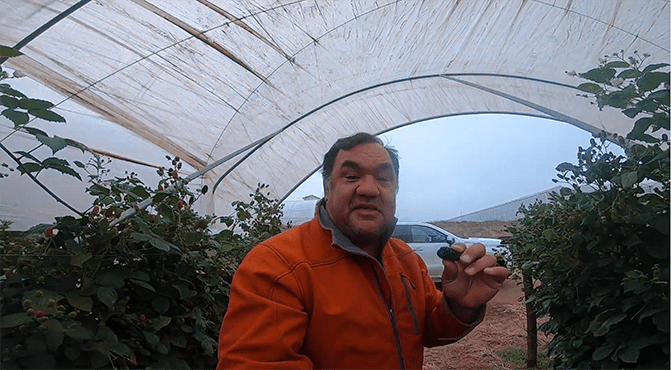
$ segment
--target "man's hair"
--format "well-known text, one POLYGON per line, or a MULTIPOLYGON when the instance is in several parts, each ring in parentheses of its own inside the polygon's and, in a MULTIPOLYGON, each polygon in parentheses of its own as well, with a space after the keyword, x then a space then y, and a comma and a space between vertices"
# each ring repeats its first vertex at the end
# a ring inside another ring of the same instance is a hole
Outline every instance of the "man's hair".
POLYGON ((341 150, 346 151, 350 150, 359 145, 374 143, 380 145, 386 149, 391 159, 396 179, 395 178, 396 191, 398 191, 399 175, 399 160, 398 151, 392 147, 384 145, 381 139, 371 134, 363 132, 360 132, 350 136, 338 139, 324 156, 322 167, 323 184, 325 188, 330 180, 337 155, 341 150))

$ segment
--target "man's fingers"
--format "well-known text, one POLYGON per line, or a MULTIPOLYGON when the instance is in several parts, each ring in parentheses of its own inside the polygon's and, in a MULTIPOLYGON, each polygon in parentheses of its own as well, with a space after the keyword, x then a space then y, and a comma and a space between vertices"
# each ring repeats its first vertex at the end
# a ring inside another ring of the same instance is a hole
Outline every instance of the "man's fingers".
POLYGON ((472 276, 482 271, 486 268, 495 266, 497 262, 496 256, 490 255, 484 255, 476 260, 472 263, 470 265, 466 266, 464 272, 468 275, 472 276))
POLYGON ((481 243, 477 243, 470 246, 464 250, 460 258, 460 261, 466 264, 470 264, 472 262, 477 260, 486 255, 486 248, 481 243))

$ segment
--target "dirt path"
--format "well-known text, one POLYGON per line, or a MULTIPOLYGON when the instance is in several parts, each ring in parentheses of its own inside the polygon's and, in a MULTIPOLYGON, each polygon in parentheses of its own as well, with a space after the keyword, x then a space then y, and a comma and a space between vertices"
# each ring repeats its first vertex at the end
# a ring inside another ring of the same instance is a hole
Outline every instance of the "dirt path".
MULTIPOLYGON (((526 318, 525 307, 522 301, 523 293, 520 286, 514 281, 509 279, 504 284, 500 292, 489 303, 484 321, 464 338, 457 342, 449 345, 426 349, 423 370, 446 370, 451 369, 468 370, 513 369, 497 353, 497 351, 516 348, 526 348, 526 318)), ((548 342, 545 337, 539 334, 539 347, 548 342)))

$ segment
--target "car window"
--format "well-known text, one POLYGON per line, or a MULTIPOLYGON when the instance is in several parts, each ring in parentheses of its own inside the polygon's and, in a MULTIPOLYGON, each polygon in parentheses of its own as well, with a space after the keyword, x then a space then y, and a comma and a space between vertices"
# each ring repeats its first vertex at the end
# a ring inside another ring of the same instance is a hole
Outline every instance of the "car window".
POLYGON ((412 237, 411 230, 409 225, 396 225, 395 229, 392 235, 392 236, 401 240, 407 243, 411 243, 412 241, 412 237))
POLYGON ((431 228, 424 226, 412 226, 412 241, 415 243, 428 243, 441 242, 446 240, 446 236, 443 234, 431 228))

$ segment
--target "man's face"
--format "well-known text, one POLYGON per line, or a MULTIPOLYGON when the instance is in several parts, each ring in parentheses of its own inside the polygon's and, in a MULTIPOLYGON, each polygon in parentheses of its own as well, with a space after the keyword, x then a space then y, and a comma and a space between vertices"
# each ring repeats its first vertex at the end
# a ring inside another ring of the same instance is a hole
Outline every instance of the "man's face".
POLYGON ((391 159, 386 149, 381 145, 373 143, 359 145, 347 151, 340 151, 336 157, 330 181, 325 187, 326 208, 331 218, 335 224, 355 245, 364 246, 376 245, 379 239, 392 222, 395 212, 396 177, 391 159))

